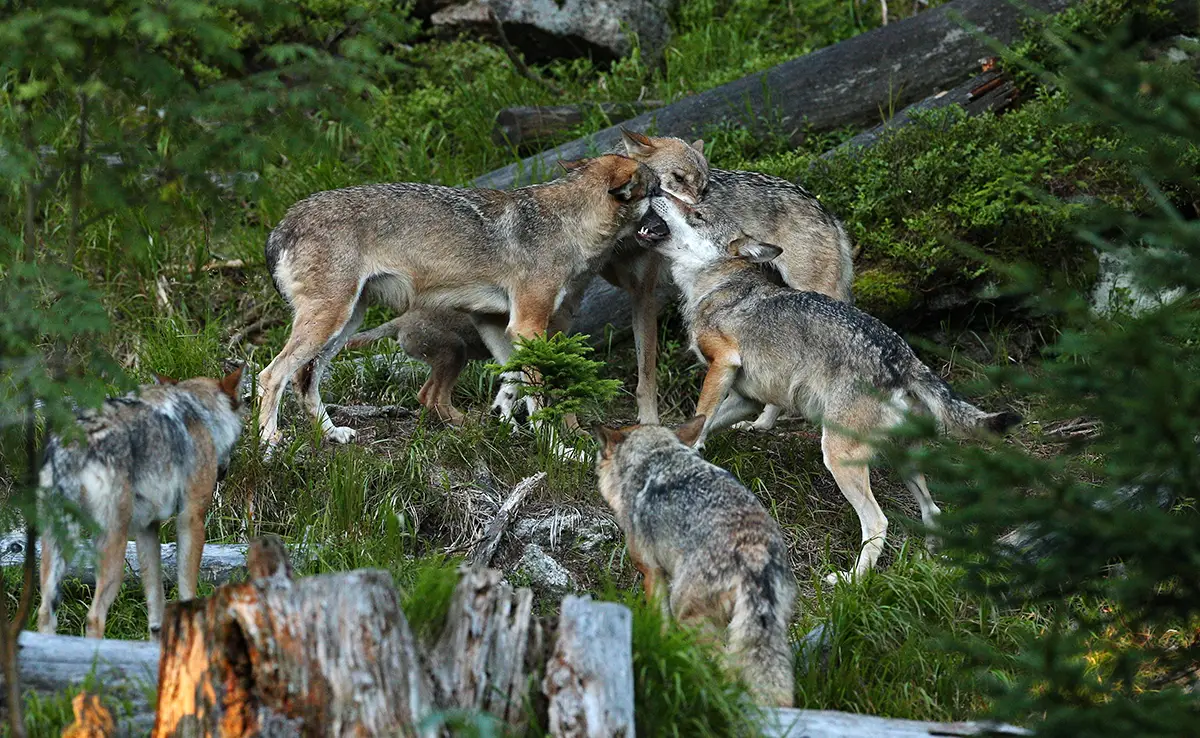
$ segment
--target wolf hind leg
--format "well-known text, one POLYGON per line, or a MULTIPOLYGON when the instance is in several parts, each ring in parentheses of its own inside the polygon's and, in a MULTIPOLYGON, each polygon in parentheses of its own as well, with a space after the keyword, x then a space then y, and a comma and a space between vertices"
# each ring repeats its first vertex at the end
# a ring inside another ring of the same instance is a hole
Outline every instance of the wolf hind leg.
POLYGON ((863 442, 840 434, 825 426, 822 432, 822 447, 824 462, 832 474, 840 490, 854 508, 860 521, 862 540, 860 552, 855 567, 851 572, 830 575, 825 579, 833 584, 840 578, 847 579, 864 573, 874 567, 882 552, 887 533, 888 521, 871 490, 867 462, 872 456, 871 447, 863 442))
POLYGON ((260 436, 270 448, 278 444, 281 436, 278 425, 278 415, 283 391, 299 370, 317 358, 352 318, 362 291, 362 283, 348 281, 338 286, 324 285, 328 296, 323 299, 297 298, 291 334, 283 349, 258 376, 260 436))
POLYGON ((333 358, 355 333, 365 317, 366 299, 360 296, 351 312, 350 318, 334 336, 329 339, 314 359, 300 369, 296 376, 298 389, 302 396, 304 404, 310 415, 320 423, 323 435, 336 443, 348 443, 355 437, 356 431, 352 428, 335 425, 330 418, 319 392, 319 385, 333 358))
POLYGON ((733 427, 738 430, 761 431, 765 431, 773 429, 782 411, 782 407, 777 405, 766 405, 759 416, 753 422, 747 421, 737 422, 733 427))
MULTIPOLYGON (((40 633, 52 635, 56 632, 57 622, 57 608, 61 601, 61 585, 66 569, 66 561, 58 541, 48 531, 44 531, 41 537, 40 581, 41 591, 41 600, 38 612, 38 628, 40 633)), ((33 552, 26 552, 27 556, 33 555, 33 552)))
POLYGON ((152 639, 157 639, 163 619, 165 594, 161 568, 161 558, 160 525, 157 521, 146 528, 135 533, 136 546, 140 577, 142 581, 147 607, 149 631, 152 639))
MULTIPOLYGON (((934 501, 927 487, 925 476, 919 472, 903 475, 903 480, 906 486, 919 506, 924 526, 929 529, 934 528, 941 511, 934 501)), ((937 554, 939 540, 936 534, 931 533, 926 537, 926 547, 930 554, 937 554)))
POLYGON ((119 593, 124 573, 126 544, 128 540, 127 514, 120 523, 112 527, 105 526, 104 531, 97 543, 98 560, 95 593, 87 615, 86 634, 88 638, 104 638, 107 613, 119 593))

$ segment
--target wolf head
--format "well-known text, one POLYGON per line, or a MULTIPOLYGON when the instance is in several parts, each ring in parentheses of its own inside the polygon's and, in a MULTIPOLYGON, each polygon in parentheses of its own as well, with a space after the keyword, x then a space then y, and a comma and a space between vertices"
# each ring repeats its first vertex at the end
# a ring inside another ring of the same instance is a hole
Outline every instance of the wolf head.
POLYGON ((629 157, 613 154, 570 161, 560 160, 559 165, 569 173, 575 173, 582 178, 591 178, 602 182, 609 195, 622 204, 632 204, 661 193, 659 177, 652 168, 629 157))
POLYGON ((705 416, 696 416, 673 431, 665 427, 657 425, 633 425, 617 429, 598 424, 593 427, 593 433, 599 445, 597 456, 597 473, 600 492, 620 520, 628 508, 625 492, 632 494, 637 490, 624 490, 621 483, 622 471, 636 464, 649 453, 664 446, 691 447, 696 441, 704 425, 705 416))
POLYGON ((696 204, 700 202, 708 185, 709 169, 708 163, 703 154, 704 143, 701 139, 689 144, 678 138, 651 138, 639 133, 622 128, 623 143, 628 156, 651 167, 660 177, 663 190, 689 204, 696 204))
POLYGON ((241 432, 243 404, 240 388, 244 365, 242 365, 220 379, 198 377, 180 381, 161 375, 155 375, 156 384, 167 387, 172 391, 184 391, 203 408, 202 415, 212 436, 218 461, 218 481, 224 478, 227 472, 234 445, 241 432))
POLYGON ((758 241, 747 236, 733 219, 712 202, 705 202, 692 206, 669 195, 651 199, 650 211, 643 218, 635 235, 639 243, 660 252, 671 261, 673 268, 681 268, 689 271, 702 270, 724 261, 739 259, 752 263, 765 263, 777 257, 782 251, 779 247, 758 241))

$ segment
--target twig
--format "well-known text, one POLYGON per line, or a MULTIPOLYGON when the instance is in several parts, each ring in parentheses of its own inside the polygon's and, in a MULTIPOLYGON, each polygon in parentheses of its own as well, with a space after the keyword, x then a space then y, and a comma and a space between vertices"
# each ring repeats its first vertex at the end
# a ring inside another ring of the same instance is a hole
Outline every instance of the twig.
POLYGON ((497 550, 502 536, 509 525, 513 517, 531 490, 545 479, 546 472, 540 472, 524 479, 515 486, 500 507, 483 535, 473 546, 467 557, 467 562, 473 566, 488 567, 497 550))
POLYGON ((528 79, 543 86, 555 96, 561 96, 565 94, 564 90, 534 72, 524 61, 509 41, 503 29, 503 25, 493 8, 488 6, 488 14, 499 40, 501 46, 520 74, 528 79))
POLYGON ((410 417, 415 414, 411 409, 398 405, 373 406, 369 405, 347 405, 327 404, 326 408, 327 412, 343 416, 352 419, 365 419, 383 417, 410 417))

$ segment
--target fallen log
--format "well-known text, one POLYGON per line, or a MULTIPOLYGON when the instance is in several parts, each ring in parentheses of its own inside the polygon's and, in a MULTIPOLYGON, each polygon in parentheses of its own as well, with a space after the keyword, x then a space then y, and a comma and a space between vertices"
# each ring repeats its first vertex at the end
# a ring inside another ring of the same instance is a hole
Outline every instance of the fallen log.
POLYGON ((473 566, 489 566, 498 548, 503 534, 510 524, 516 512, 523 503, 530 491, 545 479, 546 473, 541 472, 524 479, 516 485, 498 509, 483 536, 475 545, 467 556, 467 562, 473 566))
POLYGON ((611 736, 635 736, 632 652, 631 648, 632 616, 627 607, 614 603, 594 602, 587 598, 568 596, 563 600, 554 652, 546 666, 542 689, 549 700, 548 715, 549 733, 556 738, 605 738, 611 736))
MULTIPOLYGON (((991 52, 981 35, 1006 44, 1018 38, 1026 15, 1018 4, 985 0, 957 0, 813 52, 777 66, 643 114, 621 124, 630 129, 686 138, 702 136, 706 127, 725 123, 758 128, 762 119, 779 121, 797 142, 810 130, 818 132, 877 121, 888 105, 904 106, 960 82, 965 73, 991 52)), ((547 179, 555 173, 556 161, 575 159, 616 148, 620 142, 620 126, 613 126, 479 177, 472 182, 475 187, 507 188, 547 179)), ((1055 13, 1071 5, 1070 0, 1029 0, 1028 5, 1038 11, 1055 13)))
MULTIPOLYGON (((200 579, 216 586, 224 584, 245 570, 247 544, 229 544, 211 543, 204 546, 201 560, 200 579)), ((5 568, 20 566, 23 560, 24 544, 24 533, 10 533, 0 538, 0 566, 5 568)), ((78 579, 88 585, 95 583, 95 563, 90 556, 83 555, 68 564, 67 577, 78 579)), ((177 544, 164 542, 161 547, 163 577, 171 581, 177 581, 177 544)), ((140 571, 134 542, 128 542, 125 555, 128 576, 140 579, 140 571)), ((293 549, 290 554, 304 563, 308 560, 308 555, 299 549, 293 549)), ((35 545, 34 558, 40 560, 41 546, 40 542, 35 545)))
POLYGON ((525 106, 501 109, 497 114, 492 135, 493 142, 500 146, 507 145, 523 150, 531 149, 583 122, 587 113, 596 108, 614 124, 662 106, 662 101, 635 101, 626 102, 582 103, 578 104, 549 106, 525 106))
POLYGON ((971 721, 944 723, 904 720, 832 711, 782 708, 764 709, 763 738, 876 738, 881 735, 890 738, 929 738, 933 736, 1031 736, 1031 731, 1012 725, 971 721))
POLYGON ((27 631, 21 633, 18 639, 18 671, 21 685, 26 695, 33 693, 47 695, 78 692, 89 681, 100 686, 105 704, 123 706, 115 715, 119 735, 147 736, 154 723, 154 711, 150 697, 156 692, 160 648, 156 642, 93 639, 71 636, 53 636, 27 631))
POLYGON ((432 710, 431 689, 418 660, 416 645, 389 577, 384 571, 362 570, 296 580, 274 577, 220 588, 212 597, 168 606, 163 626, 155 736, 226 736, 325 734, 334 735, 418 735, 418 725, 432 710))

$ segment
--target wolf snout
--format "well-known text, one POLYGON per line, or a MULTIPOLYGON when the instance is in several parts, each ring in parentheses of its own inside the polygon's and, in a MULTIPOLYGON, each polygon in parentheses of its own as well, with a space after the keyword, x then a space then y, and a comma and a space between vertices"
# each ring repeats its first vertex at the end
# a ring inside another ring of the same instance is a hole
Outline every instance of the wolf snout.
POLYGON ((643 245, 649 246, 666 238, 670 234, 666 223, 660 215, 652 208, 646 214, 639 223, 635 236, 636 240, 643 245))

